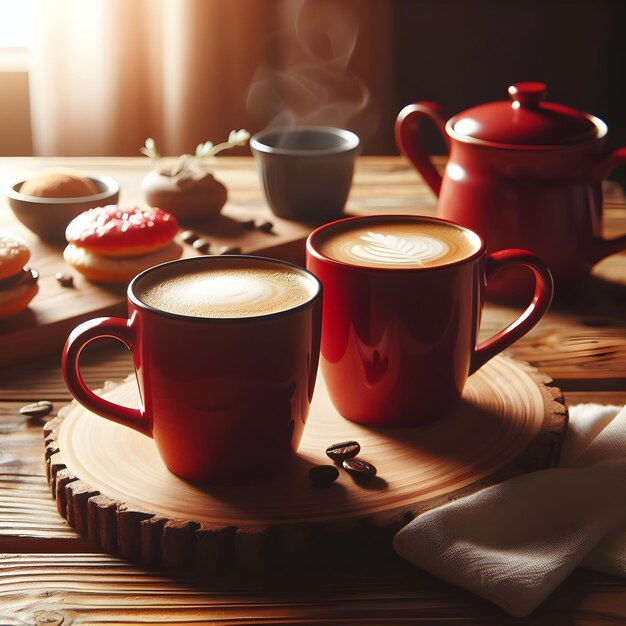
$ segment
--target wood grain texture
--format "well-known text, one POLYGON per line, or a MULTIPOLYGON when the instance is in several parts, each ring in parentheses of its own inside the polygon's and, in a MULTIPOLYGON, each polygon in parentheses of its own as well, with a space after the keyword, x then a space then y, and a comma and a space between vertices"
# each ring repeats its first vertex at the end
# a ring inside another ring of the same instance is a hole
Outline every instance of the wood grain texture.
POLYGON ((550 626, 566 623, 570 626, 593 626, 624 623, 626 619, 626 592, 617 578, 577 570, 529 619, 512 618, 484 600, 440 582, 414 568, 398 565, 394 569, 358 570, 347 575, 343 572, 301 573, 208 577, 176 577, 133 565, 112 556, 70 553, 61 555, 0 555, 0 623, 24 625, 118 624, 146 626, 150 624, 352 624, 480 624, 550 626), (568 613, 574 597, 577 614, 568 613))
MULTIPOLYGON (((568 418, 561 393, 544 374, 525 364, 500 355, 469 379, 461 404, 448 415, 415 429, 370 429, 343 419, 336 413, 320 378, 313 400, 310 416, 297 458, 289 471, 270 481, 233 487, 201 485, 180 479, 165 468, 151 439, 95 415, 74 402, 45 426, 48 478, 60 512, 74 529, 112 551, 151 565, 206 569, 207 564, 199 559, 196 546, 217 544, 224 557, 210 557, 210 562, 228 562, 243 570, 262 570, 284 565, 286 553, 292 563, 298 550, 308 565, 352 541, 365 554, 364 546, 389 545, 392 533, 414 514, 504 477, 555 465, 568 418), (361 484, 342 471, 337 482, 320 488, 307 481, 308 468, 329 462, 323 451, 333 442, 354 439, 361 443, 361 456, 379 468, 377 478, 361 484), (122 522, 113 507, 123 509, 122 522)), ((122 384, 107 384, 101 394, 113 402, 133 407, 140 404, 134 375, 122 384)))

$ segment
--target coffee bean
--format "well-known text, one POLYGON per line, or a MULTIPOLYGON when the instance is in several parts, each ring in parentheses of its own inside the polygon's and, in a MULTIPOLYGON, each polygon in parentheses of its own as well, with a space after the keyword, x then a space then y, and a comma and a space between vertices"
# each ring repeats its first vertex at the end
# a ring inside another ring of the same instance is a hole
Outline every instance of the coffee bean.
POLYGON ((203 254, 208 254, 210 250, 210 243, 202 238, 194 240, 191 246, 199 252, 203 254))
POLYGON ((250 219, 245 221, 241 222, 241 225, 243 229, 248 230, 252 230, 256 227, 256 223, 254 219, 250 219))
POLYGON ((69 274, 61 272, 57 272, 55 276, 56 280, 58 281, 61 286, 65 287, 70 288, 74 286, 73 280, 73 276, 69 274))
POLYGON ((24 406, 19 409, 20 414, 25 415, 31 418, 36 419, 40 419, 48 415, 52 411, 53 407, 52 402, 48 401, 39 401, 24 406))
POLYGON ((262 231, 267 233, 272 232, 274 226, 272 222, 266 221, 258 226, 258 229, 262 231))
POLYGON ((361 448, 359 443, 356 441, 347 441, 333 444, 326 449, 326 455, 332 460, 339 463, 347 459, 353 458, 359 454, 361 448))
POLYGON ((235 247, 223 246, 218 250, 218 254, 222 255, 233 254, 241 254, 241 248, 239 247, 235 247))
POLYGON ((194 244, 192 243, 199 239, 199 236, 195 231, 191 230, 186 230, 182 232, 180 236, 182 241, 188 244, 194 244))
POLYGON ((339 477, 339 471, 335 466, 329 465, 319 465, 311 468, 308 473, 309 479, 316 484, 324 484, 333 482, 339 477))
POLYGON ((343 461, 342 466, 348 471, 355 476, 361 478, 370 478, 376 475, 377 471, 376 467, 367 462, 357 458, 351 458, 343 461))

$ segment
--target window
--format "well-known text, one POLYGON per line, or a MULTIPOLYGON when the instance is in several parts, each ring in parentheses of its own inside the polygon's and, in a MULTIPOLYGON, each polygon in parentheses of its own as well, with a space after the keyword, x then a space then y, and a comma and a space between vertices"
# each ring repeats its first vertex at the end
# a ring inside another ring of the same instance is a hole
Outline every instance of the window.
POLYGON ((38 4, 37 0, 0 0, 0 71, 28 71, 28 50, 33 41, 38 4))

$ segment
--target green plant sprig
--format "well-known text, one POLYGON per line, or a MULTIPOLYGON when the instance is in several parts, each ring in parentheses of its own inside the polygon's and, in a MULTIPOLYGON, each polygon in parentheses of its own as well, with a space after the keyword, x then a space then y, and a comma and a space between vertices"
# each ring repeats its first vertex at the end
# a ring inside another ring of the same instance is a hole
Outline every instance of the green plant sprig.
MULTIPOLYGON (((169 170, 169 175, 175 176, 179 174, 190 167, 194 162, 203 160, 214 156, 224 150, 246 145, 250 137, 250 133, 246 129, 231 130, 227 141, 218 144, 214 144, 210 141, 198 144, 194 155, 188 154, 184 154, 180 156, 176 164, 169 170)), ((144 146, 140 148, 140 152, 149 158, 155 167, 160 169, 162 158, 157 149, 155 140, 150 137, 146 139, 144 146)))
POLYGON ((160 163, 161 157, 157 150, 155 140, 150 137, 146 139, 144 146, 140 148, 140 152, 151 159, 152 162, 156 164, 160 163))
POLYGON ((232 130, 229 135, 228 140, 216 145, 209 141, 199 144, 196 149, 195 156, 200 159, 211 157, 224 150, 246 145, 250 137, 250 133, 244 129, 237 130, 232 130))

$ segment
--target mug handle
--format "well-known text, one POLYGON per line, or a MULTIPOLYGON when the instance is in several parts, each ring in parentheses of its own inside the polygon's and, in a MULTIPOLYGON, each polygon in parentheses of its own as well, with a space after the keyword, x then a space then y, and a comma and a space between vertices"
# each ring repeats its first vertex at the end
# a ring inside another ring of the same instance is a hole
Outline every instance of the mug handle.
POLYGON ((409 159, 438 198, 443 178, 432 164, 428 154, 423 151, 420 145, 417 132, 420 119, 425 118, 433 122, 439 130, 444 139, 448 152, 450 151, 450 140, 445 130, 447 117, 440 106, 431 102, 418 102, 404 107, 397 117, 395 125, 395 141, 400 152, 409 159))
POLYGON ((518 340, 535 326, 547 311, 552 301, 554 288, 552 275, 545 263, 527 250, 519 249, 508 249, 495 252, 487 255, 486 277, 488 282, 490 276, 504 267, 512 265, 521 265, 527 267, 533 272, 535 279, 535 289, 533 297, 530 303, 523 313, 506 327, 487 340, 475 347, 470 364, 470 374, 474 373, 489 360, 518 340))
MULTIPOLYGON (((592 260, 594 264, 608 256, 626 249, 626 234, 612 239, 604 239, 600 237, 594 239, 593 243, 592 260)), ((622 164, 626 163, 626 146, 615 150, 607 155, 600 161, 596 164, 594 172, 599 184, 613 169, 622 164)))
POLYGON ((81 374, 79 364, 79 357, 82 350, 90 341, 108 336, 117 339, 123 343, 132 351, 135 341, 135 334, 129 320, 110 317, 103 317, 87 321, 76 327, 69 336, 66 342, 62 357, 62 365, 63 373, 67 387, 75 399, 87 409, 103 417, 135 430, 152 438, 152 419, 146 415, 144 408, 138 409, 123 406, 109 401, 97 395, 88 388, 81 374))

